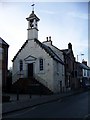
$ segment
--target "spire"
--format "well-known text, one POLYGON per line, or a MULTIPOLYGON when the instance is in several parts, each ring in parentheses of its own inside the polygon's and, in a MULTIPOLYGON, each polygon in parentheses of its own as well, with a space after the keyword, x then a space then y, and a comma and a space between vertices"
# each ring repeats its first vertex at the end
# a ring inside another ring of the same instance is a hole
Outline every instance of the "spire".
POLYGON ((34 12, 34 6, 35 4, 30 5, 32 6, 32 12, 34 12))
POLYGON ((35 15, 34 10, 34 6, 35 4, 30 5, 32 6, 32 13, 28 16, 30 17, 26 18, 28 22, 28 30, 27 28, 28 32, 28 39, 36 39, 34 38, 38 39, 38 22, 40 19, 35 15))

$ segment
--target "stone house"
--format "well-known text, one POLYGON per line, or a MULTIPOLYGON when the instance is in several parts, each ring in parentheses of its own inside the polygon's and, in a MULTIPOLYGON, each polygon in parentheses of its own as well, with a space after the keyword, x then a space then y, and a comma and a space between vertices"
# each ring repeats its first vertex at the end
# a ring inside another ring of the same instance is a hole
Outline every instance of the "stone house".
POLYGON ((67 90, 76 89, 77 87, 76 83, 75 70, 75 59, 72 48, 72 44, 70 42, 68 45, 68 49, 64 49, 60 50, 62 51, 64 56, 65 70, 65 85, 67 89, 67 90))
POLYGON ((76 73, 76 75, 78 82, 79 87, 83 86, 81 87, 90 86, 90 67, 87 66, 87 61, 84 61, 83 59, 82 63, 78 62, 77 61, 75 67, 76 71, 75 69, 76 73))
POLYGON ((33 80, 32 78, 33 78, 54 93, 58 93, 63 91, 65 88, 64 67, 64 63, 63 52, 61 51, 56 47, 52 44, 52 42, 51 37, 47 37, 46 42, 45 40, 42 44, 38 39, 38 21, 40 20, 35 14, 33 10, 32 12, 28 18, 26 18, 28 22, 28 30, 27 28, 28 34, 28 38, 24 44, 22 46, 14 57, 12 61, 13 62, 12 79, 14 85, 16 83, 14 82, 20 81, 18 80, 22 81, 24 80, 25 82, 33 80))

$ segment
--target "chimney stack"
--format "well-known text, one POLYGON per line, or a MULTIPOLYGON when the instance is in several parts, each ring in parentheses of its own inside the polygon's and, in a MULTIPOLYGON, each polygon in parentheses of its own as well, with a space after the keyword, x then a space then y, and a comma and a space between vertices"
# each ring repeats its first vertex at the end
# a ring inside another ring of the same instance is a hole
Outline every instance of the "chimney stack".
POLYGON ((70 42, 68 45, 68 49, 71 49, 72 51, 72 44, 70 42))
POLYGON ((83 61, 85 60, 83 59, 82 63, 86 65, 87 67, 87 61, 83 61))

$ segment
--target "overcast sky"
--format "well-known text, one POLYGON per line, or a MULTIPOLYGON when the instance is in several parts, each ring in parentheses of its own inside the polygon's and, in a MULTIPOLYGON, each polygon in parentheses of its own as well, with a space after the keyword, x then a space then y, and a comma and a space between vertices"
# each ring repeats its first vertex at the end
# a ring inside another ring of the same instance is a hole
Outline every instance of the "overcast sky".
MULTIPOLYGON (((68 47, 68 43, 71 41, 74 54, 74 55, 77 59, 77 55, 79 55, 77 60, 81 62, 82 59, 88 60, 88 3, 86 2, 38 2, 40 3, 35 3, 35 13, 40 19, 39 24, 38 22, 39 34, 38 32, 39 39, 41 42, 45 41, 47 36, 51 36, 52 37, 53 45, 54 45, 60 49, 67 49, 68 47), (84 54, 84 56, 81 56, 81 54, 84 54)), ((28 23, 26 19, 30 14, 32 10, 31 3, 29 2, 1 2, 0 5, 0 37, 4 39, 10 46, 9 47, 9 67, 13 66, 12 65, 12 61, 11 61, 15 55, 21 47, 23 43, 27 40, 27 33, 28 23)))

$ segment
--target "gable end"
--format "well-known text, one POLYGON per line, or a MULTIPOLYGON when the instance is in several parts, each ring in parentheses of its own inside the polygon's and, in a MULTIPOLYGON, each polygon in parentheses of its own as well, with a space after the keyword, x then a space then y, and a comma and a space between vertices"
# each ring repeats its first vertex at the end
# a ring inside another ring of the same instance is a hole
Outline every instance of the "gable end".
POLYGON ((23 48, 25 47, 28 42, 28 40, 26 40, 26 41, 22 46, 14 57, 12 61, 13 63, 14 61, 23 48))

